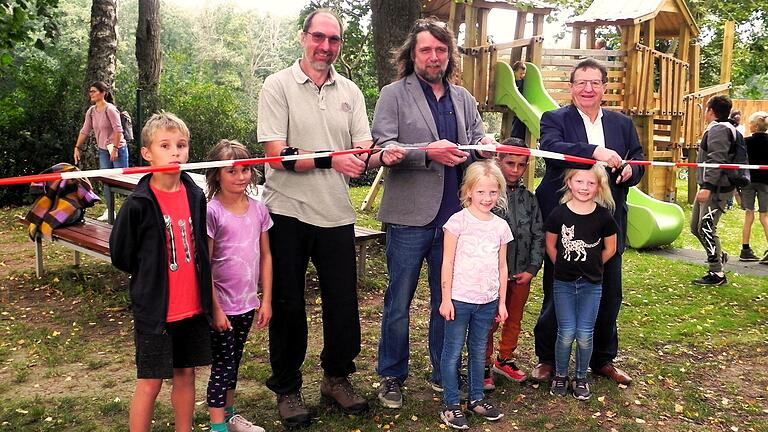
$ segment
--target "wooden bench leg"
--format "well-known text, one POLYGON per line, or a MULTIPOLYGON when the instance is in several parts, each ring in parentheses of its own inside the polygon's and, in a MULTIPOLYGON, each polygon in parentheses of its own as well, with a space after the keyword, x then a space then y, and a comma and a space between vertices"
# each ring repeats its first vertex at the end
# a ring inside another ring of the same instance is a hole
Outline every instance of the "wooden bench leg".
POLYGON ((367 245, 368 241, 360 243, 358 247, 357 258, 357 275, 358 279, 362 278, 365 275, 366 265, 367 245))
POLYGON ((35 246, 35 260, 36 264, 35 265, 36 275, 38 278, 42 276, 43 272, 43 260, 42 239, 38 236, 34 240, 35 246))

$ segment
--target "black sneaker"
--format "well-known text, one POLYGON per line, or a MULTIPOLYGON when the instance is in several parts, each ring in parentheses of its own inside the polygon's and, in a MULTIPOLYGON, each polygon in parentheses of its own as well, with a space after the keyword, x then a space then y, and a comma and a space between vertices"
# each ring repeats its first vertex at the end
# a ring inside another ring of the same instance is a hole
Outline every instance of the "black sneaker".
POLYGON ((702 278, 698 279, 692 281, 693 284, 700 285, 706 285, 719 286, 728 282, 724 274, 721 276, 714 272, 708 271, 702 278))
POLYGON ((560 396, 565 397, 568 393, 568 384, 569 380, 568 377, 555 376, 552 381, 550 392, 551 395, 556 396, 560 396))
POLYGON ((746 248, 748 249, 742 249, 740 253, 739 260, 740 261, 746 262, 750 262, 759 261, 760 259, 759 257, 755 255, 754 251, 750 248, 746 248))
POLYGON ((768 265, 768 250, 766 250, 762 259, 760 259, 759 263, 768 265))
POLYGON ((572 391, 573 397, 579 400, 588 400, 591 396, 589 384, 586 378, 576 378, 573 382, 573 387, 572 391))
POLYGON ((395 377, 386 377, 382 379, 378 395, 378 397, 383 407, 387 408, 398 409, 402 407, 402 401, 403 399, 400 381, 395 377))
POLYGON ((448 426, 455 429, 468 429, 469 425, 468 421, 461 408, 459 405, 451 405, 449 406, 444 406, 440 412, 440 419, 448 426))
POLYGON ((482 400, 473 402, 468 405, 468 410, 474 414, 484 417, 487 421, 496 421, 504 417, 504 414, 499 411, 493 404, 486 400, 482 400))

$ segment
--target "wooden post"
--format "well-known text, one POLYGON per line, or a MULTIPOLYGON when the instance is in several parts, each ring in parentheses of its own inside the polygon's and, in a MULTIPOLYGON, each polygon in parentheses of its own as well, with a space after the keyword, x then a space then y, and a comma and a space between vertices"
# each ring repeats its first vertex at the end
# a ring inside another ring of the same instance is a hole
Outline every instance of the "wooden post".
POLYGON ((595 31, 595 27, 593 26, 589 26, 586 30, 586 49, 594 49, 595 47, 595 42, 596 38, 595 31))
MULTIPOLYGON (((639 115, 632 117, 637 130, 641 146, 647 160, 653 160, 654 145, 653 136, 653 115, 639 115)), ((643 177, 639 185, 640 189, 647 194, 652 194, 652 181, 651 181, 655 167, 651 166, 647 166, 643 177)))
MULTIPOLYGON (((694 109, 690 110, 686 113, 687 119, 690 123, 690 141, 686 143, 688 150, 688 161, 691 162, 696 160, 698 145, 697 143, 700 138, 698 135, 700 128, 700 121, 699 110, 696 109, 696 101, 694 100, 692 106, 694 109)), ((690 71, 689 94, 699 91, 700 75, 700 63, 701 55, 700 53, 701 47, 697 42, 690 51, 690 71)), ((693 204, 697 191, 696 170, 689 167, 688 184, 688 195, 687 199, 689 204, 693 204)))
MULTIPOLYGON (((528 189, 532 191, 534 190, 535 175, 536 157, 530 156, 528 161, 529 165, 524 177, 524 183, 528 189)), ((528 129, 526 127, 526 131, 525 142, 527 147, 532 148, 536 148, 536 141, 533 137, 528 129)))
POLYGON ((720 77, 720 83, 726 83, 731 81, 731 72, 733 56, 733 50, 735 31, 735 25, 734 21, 726 21, 724 24, 724 28, 722 53, 720 77))
POLYGON ((573 26, 572 30, 571 39, 571 48, 574 49, 578 49, 580 48, 580 44, 582 27, 578 26, 573 26))
POLYGON ((447 27, 453 31, 454 35, 458 35, 459 25, 460 27, 461 16, 464 9, 464 5, 455 2, 451 2, 448 22, 447 27))
POLYGON ((636 103, 637 97, 637 71, 639 67, 638 62, 639 57, 635 47, 639 43, 640 27, 637 25, 623 27, 622 49, 626 52, 626 61, 624 87, 624 102, 623 102, 625 114, 629 115, 636 106, 632 106, 636 103))
MULTIPOLYGON (((475 84, 476 90, 474 94, 479 104, 481 109, 485 110, 489 102, 487 97, 488 93, 489 66, 492 67, 495 65, 489 65, 489 58, 488 50, 484 49, 479 53, 480 58, 475 60, 478 67, 479 79, 475 84)), ((483 46, 487 45, 487 24, 489 9, 483 8, 478 11, 478 46, 483 46)))
MULTIPOLYGON (((476 8, 470 5, 465 5, 464 15, 465 29, 465 38, 464 47, 467 48, 476 46, 477 40, 476 14, 477 10, 476 8)), ((470 89, 474 89, 475 65, 475 57, 471 55, 463 55, 462 58, 462 82, 463 87, 470 89)))
MULTIPOLYGON (((515 40, 522 39, 525 34, 525 27, 528 13, 523 11, 517 11, 516 14, 515 34, 514 35, 515 40)), ((511 49, 510 59, 510 63, 514 63, 514 61, 522 60, 522 47, 521 47, 511 49)))

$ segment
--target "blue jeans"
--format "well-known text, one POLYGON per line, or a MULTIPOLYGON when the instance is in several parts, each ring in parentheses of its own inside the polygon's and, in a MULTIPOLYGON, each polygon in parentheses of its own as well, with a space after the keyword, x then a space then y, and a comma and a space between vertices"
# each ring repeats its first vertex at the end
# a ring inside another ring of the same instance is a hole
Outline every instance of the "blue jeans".
MULTIPOLYGON (((98 149, 99 165, 99 169, 116 168, 123 168, 128 167, 128 161, 129 157, 127 145, 124 145, 118 149, 116 161, 111 161, 109 153, 106 149, 98 149)), ((111 189, 108 185, 104 185, 104 202, 108 209, 113 207, 111 189)))
POLYGON ((431 380, 439 384, 442 380, 440 365, 443 347, 444 327, 445 321, 439 313, 441 298, 440 276, 443 256, 443 232, 441 227, 431 228, 389 224, 387 228, 387 241, 386 252, 389 277, 388 287, 385 293, 380 342, 378 352, 378 360, 377 373, 383 377, 396 377, 403 383, 408 375, 409 350, 410 306, 416 290, 422 264, 426 258, 428 270, 428 281, 430 292, 430 312, 428 340, 432 371, 431 380))
POLYGON ((445 405, 459 405, 458 373, 455 367, 460 358, 465 341, 468 349, 468 363, 469 401, 477 401, 483 399, 485 352, 486 345, 489 333, 498 310, 498 300, 483 304, 474 304, 453 300, 454 310, 454 320, 445 322, 445 334, 442 357, 444 400, 445 405))
POLYGON ((555 371, 557 376, 567 376, 573 342, 577 342, 576 357, 576 378, 585 378, 593 347, 593 333, 602 291, 602 285, 592 283, 582 277, 574 281, 562 281, 555 279, 553 286, 554 302, 558 328, 555 349, 555 371))

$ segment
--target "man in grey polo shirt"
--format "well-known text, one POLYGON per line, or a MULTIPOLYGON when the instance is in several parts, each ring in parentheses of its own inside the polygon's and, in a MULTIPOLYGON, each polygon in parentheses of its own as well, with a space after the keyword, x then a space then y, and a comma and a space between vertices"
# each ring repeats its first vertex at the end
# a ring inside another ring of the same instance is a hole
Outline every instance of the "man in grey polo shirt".
MULTIPOLYGON (((301 397, 302 377, 300 369, 306 354, 308 333, 304 296, 305 278, 310 258, 317 270, 322 299, 324 348, 320 357, 324 375, 320 395, 338 404, 345 413, 360 413, 368 408, 367 401, 355 392, 347 377, 355 371, 354 360, 359 353, 361 340, 357 297, 354 240, 355 212, 348 197, 348 178, 360 176, 365 169, 398 162, 404 156, 404 149, 394 149, 372 155, 349 155, 276 163, 267 166, 264 199, 275 225, 270 229, 270 245, 273 255, 273 316, 269 327, 271 375, 266 385, 277 394, 278 411, 286 427, 310 424, 310 416, 301 397)), ((337 151, 372 145, 363 94, 353 82, 336 73, 332 65, 338 56, 342 42, 342 22, 329 10, 320 9, 308 14, 300 37, 304 56, 291 66, 268 77, 265 81, 259 101, 258 134, 268 156, 304 154, 327 150, 337 151)))

